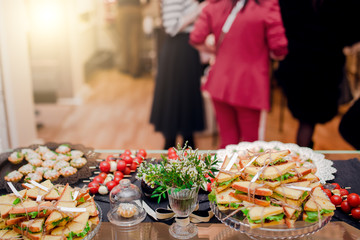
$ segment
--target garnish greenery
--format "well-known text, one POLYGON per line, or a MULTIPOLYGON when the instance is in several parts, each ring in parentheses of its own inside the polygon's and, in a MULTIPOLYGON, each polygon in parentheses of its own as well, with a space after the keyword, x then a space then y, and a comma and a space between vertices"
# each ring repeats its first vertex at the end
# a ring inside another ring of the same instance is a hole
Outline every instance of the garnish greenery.
POLYGON ((68 215, 67 217, 66 217, 54 222, 52 222, 52 224, 54 227, 59 225, 60 223, 64 221, 68 221, 69 219, 68 215))
POLYGON ((185 189, 199 188, 200 187, 206 190, 204 184, 204 183, 211 182, 206 176, 207 175, 212 178, 215 178, 214 173, 218 171, 216 167, 218 161, 216 155, 213 156, 209 154, 199 154, 199 151, 191 148, 187 148, 187 143, 182 149, 179 144, 177 149, 175 149, 177 157, 176 159, 169 159, 162 155, 162 161, 158 164, 145 161, 142 162, 138 169, 137 179, 143 180, 146 184, 155 189, 151 197, 157 197, 159 203, 161 199, 166 197, 166 192, 171 191, 171 188, 175 188, 175 193, 185 189))
POLYGON ((214 188, 210 194, 208 194, 208 198, 210 202, 215 202, 216 203, 217 202, 216 197, 216 193, 214 188))
POLYGON ((16 198, 13 202, 13 205, 18 205, 16 204, 20 203, 21 199, 20 201, 20 198, 16 198))

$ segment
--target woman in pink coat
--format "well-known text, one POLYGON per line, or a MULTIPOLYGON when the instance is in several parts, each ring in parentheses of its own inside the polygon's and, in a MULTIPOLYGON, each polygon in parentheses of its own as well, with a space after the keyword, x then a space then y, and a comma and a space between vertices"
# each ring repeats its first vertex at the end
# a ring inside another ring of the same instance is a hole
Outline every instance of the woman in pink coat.
POLYGON ((262 110, 269 110, 270 104, 270 88, 269 71, 270 57, 276 60, 281 60, 287 53, 287 42, 277 0, 243 0, 244 7, 237 13, 234 21, 226 34, 222 35, 222 28, 233 8, 237 4, 238 0, 212 0, 202 11, 190 36, 190 43, 199 50, 215 53, 216 59, 210 70, 207 81, 202 88, 211 95, 216 114, 221 141, 220 147, 222 148, 229 144, 236 144, 240 141, 254 141, 259 139, 260 118, 262 110), (215 34, 215 47, 206 45, 205 40, 209 34, 215 34))

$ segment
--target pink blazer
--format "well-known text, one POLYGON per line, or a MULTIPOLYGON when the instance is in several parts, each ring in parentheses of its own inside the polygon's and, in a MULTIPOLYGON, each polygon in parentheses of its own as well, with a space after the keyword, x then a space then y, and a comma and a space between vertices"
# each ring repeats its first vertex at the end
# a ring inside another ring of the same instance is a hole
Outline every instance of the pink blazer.
MULTIPOLYGON (((250 0, 245 8, 238 14, 229 31, 224 38, 216 53, 216 62, 211 68, 207 81, 202 88, 209 92, 214 99, 225 102, 231 105, 246 107, 256 109, 262 109, 269 110, 270 106, 269 57, 270 49, 275 55, 280 56, 287 54, 287 42, 278 4, 278 0, 260 0, 260 6, 254 0, 250 0)), ((212 1, 205 7, 196 22, 193 30, 190 35, 190 43, 194 45, 203 44, 207 36, 213 32, 217 43, 222 27, 232 9, 232 1, 228 0, 212 1)))

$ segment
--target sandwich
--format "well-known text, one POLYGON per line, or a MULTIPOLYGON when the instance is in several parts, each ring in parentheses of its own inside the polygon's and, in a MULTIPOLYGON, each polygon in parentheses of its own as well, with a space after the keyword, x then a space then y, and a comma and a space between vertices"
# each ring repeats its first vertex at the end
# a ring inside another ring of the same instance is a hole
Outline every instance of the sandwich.
POLYGON ((266 207, 257 205, 251 205, 251 203, 244 203, 249 206, 241 210, 247 218, 249 222, 249 224, 251 228, 255 228, 269 226, 275 225, 284 224, 284 217, 285 215, 282 207, 273 206, 271 205, 266 207))
POLYGON ((290 150, 282 150, 282 151, 264 152, 257 156, 252 165, 259 166, 270 165, 268 166, 276 165, 278 164, 287 162, 288 161, 283 158, 290 154, 290 150))
MULTIPOLYGON (((238 177, 242 174, 238 171, 241 169, 239 164, 237 163, 235 163, 231 168, 229 171, 231 173, 227 173, 220 171, 216 177, 215 180, 216 191, 219 192, 223 191, 228 188, 230 187, 232 182, 238 179, 238 177)), ((230 158, 229 158, 226 156, 221 168, 223 170, 225 170, 227 166, 230 162, 230 158)))
POLYGON ((7 240, 20 239, 21 235, 13 230, 0 230, 0 239, 3 240, 7 240))
POLYGON ((264 188, 262 184, 249 182, 250 181, 236 181, 231 185, 234 190, 235 188, 235 192, 231 192, 230 195, 231 196, 239 200, 254 203, 258 205, 265 206, 269 206, 270 204, 270 197, 273 193, 274 192, 270 189, 265 187, 264 188))
POLYGON ((52 211, 47 209, 52 206, 52 202, 41 202, 39 203, 34 201, 30 199, 27 199, 20 204, 16 204, 9 212, 9 217, 6 221, 6 225, 9 226, 17 224, 22 221, 26 219, 31 219, 40 218, 48 216, 51 212, 52 211))
MULTIPOLYGON (((0 196, 0 202, 5 204, 1 204, 0 207, 1 218, 5 218, 8 217, 9 213, 9 212, 13 207, 13 205, 15 205, 21 202, 20 198, 13 194, 10 194, 6 195, 0 196), (6 204, 7 202, 9 204, 6 204)), ((26 195, 27 190, 23 190, 18 192, 23 199, 26 195)))
POLYGON ((320 187, 316 187, 313 191, 309 200, 305 203, 304 207, 303 220, 311 223, 316 222, 320 220, 319 218, 321 218, 334 215, 334 211, 336 208, 335 206, 329 199, 325 194, 320 187))
POLYGON ((16 231, 18 233, 23 235, 32 240, 40 240, 42 239, 43 231, 43 227, 45 220, 45 218, 39 218, 32 220, 28 221, 24 221, 18 224, 14 225, 14 231, 16 231))
POLYGON ((87 213, 88 212, 91 217, 95 216, 99 216, 97 215, 99 214, 97 209, 93 198, 91 198, 91 199, 77 206, 77 208, 86 208, 87 213))
POLYGON ((91 221, 89 221, 89 213, 87 212, 83 212, 72 220, 72 221, 66 224, 66 226, 61 226, 56 228, 51 231, 51 235, 61 236, 65 236, 71 239, 74 237, 84 237, 91 229, 91 221))
MULTIPOLYGON (((288 162, 284 164, 270 166, 266 167, 260 175, 257 181, 265 184, 269 186, 270 187, 275 187, 283 183, 289 182, 288 178, 291 178, 295 176, 295 174, 290 172, 290 170, 295 168, 297 163, 293 162, 288 162)), ((262 167, 250 166, 246 168, 245 168, 244 172, 248 174, 248 175, 246 179, 250 181, 260 171, 262 170, 262 167)), ((298 179, 299 178, 294 178, 290 181, 297 181, 298 179)))
MULTIPOLYGON (((27 196, 34 199, 37 199, 38 196, 41 196, 43 199, 51 201, 51 200, 55 200, 59 199, 60 195, 59 191, 55 188, 54 187, 54 186, 49 179, 45 181, 40 184, 51 191, 46 191, 36 186, 27 190, 27 196)), ((26 189, 28 185, 23 184, 23 185, 26 189)))
POLYGON ((216 193, 216 201, 219 208, 219 210, 233 210, 238 209, 241 205, 242 207, 242 200, 236 199, 238 198, 233 197, 233 195, 235 192, 235 190, 231 188, 229 188, 219 193, 216 193))
MULTIPOLYGON (((57 226, 63 226, 69 221, 71 216, 61 211, 56 211, 55 209, 46 220, 45 225, 45 230, 48 231, 52 229, 57 226)), ((54 207, 62 208, 61 207, 71 208, 75 208, 77 203, 76 200, 73 200, 72 195, 72 191, 71 187, 67 184, 62 192, 62 193, 54 207)))

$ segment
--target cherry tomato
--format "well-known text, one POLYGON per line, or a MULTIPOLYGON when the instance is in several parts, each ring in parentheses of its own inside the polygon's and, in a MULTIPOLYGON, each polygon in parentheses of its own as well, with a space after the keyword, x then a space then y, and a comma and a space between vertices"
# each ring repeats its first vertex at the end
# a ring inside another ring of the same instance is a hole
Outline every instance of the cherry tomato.
POLYGON ((131 169, 128 167, 126 167, 124 171, 123 170, 124 175, 130 175, 131 173, 131 169))
POLYGON ((115 178, 116 176, 123 177, 124 174, 120 171, 117 171, 115 172, 114 173, 115 178))
POLYGON ((128 156, 128 154, 124 154, 124 153, 120 155, 120 159, 122 159, 126 156, 128 156))
POLYGON ((342 198, 338 195, 332 195, 330 199, 332 203, 336 206, 341 204, 342 202, 342 198))
POLYGON ((90 182, 88 185, 90 193, 95 194, 97 193, 100 186, 98 182, 92 181, 94 182, 90 182))
POLYGON ((99 176, 104 179, 107 177, 107 173, 103 172, 102 172, 97 176, 99 176))
POLYGON ((349 194, 348 190, 344 189, 340 189, 340 194, 341 196, 348 195, 349 194))
POLYGON ((119 160, 117 164, 117 170, 123 172, 125 170, 126 166, 126 165, 125 161, 121 160, 119 160))
POLYGON ((130 164, 131 165, 133 161, 133 158, 129 155, 128 155, 124 157, 123 160, 123 162, 124 160, 126 164, 130 164))
POLYGON ((207 183, 207 191, 210 192, 212 191, 211 187, 211 183, 207 183))
POLYGON ((110 191, 119 183, 117 183, 113 180, 111 181, 110 181, 106 183, 106 188, 107 186, 108 191, 110 191))
POLYGON ((123 178, 123 176, 114 176, 116 177, 112 180, 115 181, 118 185, 119 183, 123 178))
POLYGON ((171 159, 177 159, 178 157, 176 153, 172 153, 168 155, 168 158, 171 159))
POLYGON ((131 155, 131 150, 127 149, 122 153, 126 155, 131 155))
POLYGON ((116 157, 113 155, 108 155, 106 159, 106 161, 111 161, 116 160, 116 157))
POLYGON ((339 184, 337 183, 332 183, 330 184, 335 186, 335 189, 340 189, 341 188, 339 184))
POLYGON ((142 157, 135 157, 133 160, 133 162, 135 162, 139 165, 142 163, 143 159, 142 157))
POLYGON ((348 202, 349 201, 344 200, 346 201, 344 201, 341 203, 341 207, 342 211, 346 212, 344 213, 349 213, 351 210, 351 208, 348 202))
POLYGON ((352 217, 356 219, 360 219, 360 209, 358 206, 357 208, 353 208, 351 211, 352 217))
POLYGON ((323 191, 325 189, 323 185, 320 186, 323 191))
POLYGON ((138 155, 144 157, 142 158, 146 158, 147 154, 146 150, 142 149, 139 149, 138 153, 137 151, 137 157, 138 155))
POLYGON ((328 197, 331 198, 332 194, 331 190, 327 189, 325 189, 323 190, 328 197))
POLYGON ((360 204, 360 199, 359 195, 355 193, 352 193, 347 196, 347 201, 348 201, 350 206, 353 207, 358 207, 360 204))
POLYGON ((94 182, 98 182, 99 184, 104 182, 104 179, 102 177, 98 176, 96 176, 93 180, 94 182))
POLYGON ((101 162, 99 167, 101 172, 109 173, 111 168, 110 163, 107 161, 103 161, 101 162))
POLYGON ((172 154, 173 153, 177 154, 176 153, 176 149, 175 151, 174 147, 170 147, 168 150, 168 155, 172 154))
POLYGON ((133 162, 130 167, 131 170, 136 170, 139 165, 138 166, 137 162, 133 162))

